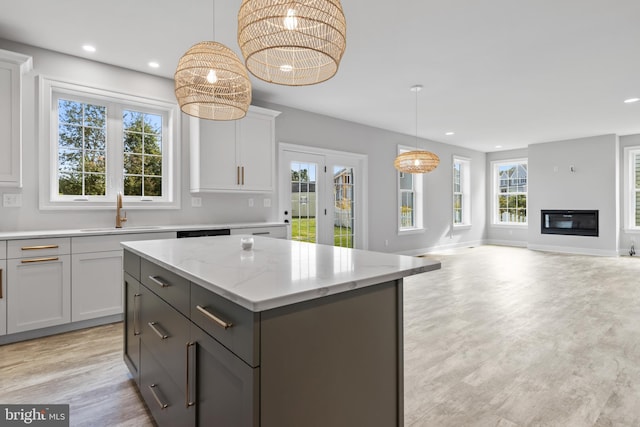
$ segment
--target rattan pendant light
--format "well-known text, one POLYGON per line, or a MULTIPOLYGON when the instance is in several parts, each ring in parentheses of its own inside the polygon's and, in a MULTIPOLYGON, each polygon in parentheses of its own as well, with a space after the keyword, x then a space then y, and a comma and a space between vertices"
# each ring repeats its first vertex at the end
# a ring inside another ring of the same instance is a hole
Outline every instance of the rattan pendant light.
POLYGON ((398 171, 411 174, 418 174, 431 172, 433 170, 439 165, 439 157, 435 154, 431 152, 422 150, 418 150, 418 92, 422 90, 422 85, 417 85, 410 88, 416 95, 416 103, 415 107, 416 115, 415 126, 416 150, 404 152, 398 155, 394 162, 394 166, 398 171))
MULTIPOLYGON (((175 94, 182 111, 192 116, 212 120, 236 120, 245 116, 251 102, 251 84, 246 69, 238 57, 232 50, 220 43, 213 41, 203 41, 191 47, 180 59, 174 76, 175 94)), ((214 2, 214 23, 215 21, 215 0, 214 2)))
POLYGON ((346 20, 339 0, 243 0, 238 15, 238 42, 249 71, 259 79, 272 83, 293 86, 310 85, 326 81, 335 75, 346 47, 346 20))

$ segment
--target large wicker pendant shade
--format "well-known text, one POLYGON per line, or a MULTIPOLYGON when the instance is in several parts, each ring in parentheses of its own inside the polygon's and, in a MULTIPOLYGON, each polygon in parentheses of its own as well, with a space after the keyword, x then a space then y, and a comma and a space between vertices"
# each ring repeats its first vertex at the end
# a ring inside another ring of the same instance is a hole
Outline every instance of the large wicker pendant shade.
POLYGON ((293 86, 309 85, 326 81, 335 75, 346 47, 346 20, 339 0, 243 0, 238 15, 238 42, 250 72, 258 78, 270 83, 293 86))
POLYGON ((416 150, 404 152, 398 155, 394 162, 394 167, 399 171, 404 173, 415 174, 427 173, 433 171, 439 164, 439 157, 434 153, 422 150, 418 150, 418 93, 423 87, 419 85, 411 86, 410 90, 416 93, 416 105, 415 109, 416 113, 415 123, 416 143, 416 150))
POLYGON ((251 102, 251 84, 244 66, 236 54, 229 48, 219 43, 212 41, 203 41, 191 47, 182 57, 179 61, 174 78, 175 88, 175 94, 182 111, 189 115, 205 119, 216 120, 236 120, 245 116, 251 102))

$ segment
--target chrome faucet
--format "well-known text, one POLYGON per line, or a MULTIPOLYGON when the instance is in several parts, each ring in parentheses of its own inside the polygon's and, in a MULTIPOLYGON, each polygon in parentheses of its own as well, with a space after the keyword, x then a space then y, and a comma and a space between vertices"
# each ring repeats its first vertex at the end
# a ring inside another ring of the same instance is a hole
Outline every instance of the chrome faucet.
POLYGON ((115 228, 122 228, 122 223, 127 221, 126 215, 126 211, 124 214, 124 217, 122 217, 120 212, 122 208, 122 193, 118 191, 117 195, 116 210, 116 221, 115 228))

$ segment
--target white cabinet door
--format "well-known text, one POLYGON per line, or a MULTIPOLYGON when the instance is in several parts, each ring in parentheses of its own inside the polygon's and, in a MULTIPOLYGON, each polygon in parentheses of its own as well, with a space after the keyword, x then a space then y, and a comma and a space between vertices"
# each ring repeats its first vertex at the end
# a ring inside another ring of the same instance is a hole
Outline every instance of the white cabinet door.
POLYGON ((63 324, 70 322, 70 294, 71 290, 70 271, 70 255, 58 255, 49 257, 11 259, 7 260, 7 294, 10 298, 7 305, 7 333, 14 333, 63 324))
POLYGON ((237 191, 239 187, 239 176, 236 147, 236 125, 234 121, 222 122, 203 120, 191 117, 190 151, 191 161, 191 192, 197 192, 223 190, 237 191))
POLYGON ((224 122, 204 120, 190 117, 190 188, 192 192, 270 192, 274 190, 275 144, 275 118, 279 112, 251 106, 247 114, 242 120, 224 122))
POLYGON ((31 57, 3 50, 0 50, 0 186, 11 187, 21 187, 22 183, 21 162, 21 79, 22 73, 28 71, 31 67, 31 57))
MULTIPOLYGON (((6 310, 7 292, 6 269, 6 259, 0 259, 0 336, 6 335, 7 331, 6 324, 6 310)), ((0 244, 5 244, 5 242, 0 242, 0 244)))
POLYGON ((107 252, 85 253, 72 255, 72 266, 73 288, 71 304, 71 320, 75 322, 111 315, 123 313, 122 258, 122 250, 107 252))
POLYGON ((242 189, 248 191, 271 192, 274 188, 275 149, 274 132, 275 121, 272 115, 253 113, 248 115, 239 122, 239 161, 242 172, 242 189))

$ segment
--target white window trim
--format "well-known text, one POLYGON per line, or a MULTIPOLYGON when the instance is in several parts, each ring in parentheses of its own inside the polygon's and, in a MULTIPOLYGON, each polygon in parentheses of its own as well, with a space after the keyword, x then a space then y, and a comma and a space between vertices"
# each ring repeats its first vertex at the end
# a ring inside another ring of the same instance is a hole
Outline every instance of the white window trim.
POLYGON ((517 158, 515 159, 509 159, 493 161, 491 162, 492 188, 491 192, 492 196, 491 226, 498 228, 528 228, 528 220, 530 215, 529 208, 529 198, 528 194, 529 182, 528 158, 517 158), (499 184, 496 170, 498 166, 506 164, 512 164, 515 163, 527 163, 527 222, 523 223, 505 222, 498 222, 497 218, 498 206, 498 190, 499 184))
POLYGON ((462 223, 455 223, 453 216, 453 209, 455 202, 454 192, 452 188, 452 221, 454 229, 461 229, 470 228, 472 224, 471 219, 472 218, 471 213, 471 159, 465 157, 454 155, 452 163, 452 187, 454 186, 453 177, 453 172, 455 163, 462 163, 460 181, 461 179, 462 207, 462 223))
MULTIPOLYGON (((75 198, 58 196, 55 192, 56 185, 54 181, 57 174, 57 122, 53 119, 54 101, 61 94, 68 93, 73 99, 99 100, 117 103, 126 108, 141 109, 146 112, 154 112, 162 114, 166 121, 163 125, 163 179, 163 198, 131 196, 122 197, 128 209, 180 209, 180 152, 178 143, 180 134, 180 110, 175 102, 140 96, 135 96, 40 75, 38 79, 38 97, 39 113, 38 126, 39 156, 39 206, 41 210, 65 210, 86 209, 101 210, 114 208, 118 191, 122 191, 123 187, 122 171, 108 172, 115 159, 116 165, 122 165, 123 153, 107 146, 107 156, 111 159, 111 166, 107 165, 106 195, 98 197, 75 198)), ((107 132, 112 132, 109 122, 107 132)))
POLYGON ((635 164, 634 159, 635 155, 640 155, 640 146, 624 147, 624 164, 623 168, 624 178, 623 188, 624 194, 623 198, 624 220, 624 231, 634 233, 640 233, 640 226, 635 225, 635 171, 635 164))
MULTIPOLYGON (((396 171, 397 181, 397 203, 396 207, 398 235, 420 234, 426 231, 423 225, 423 193, 424 189, 423 176, 422 174, 414 174, 413 184, 416 198, 414 202, 415 214, 415 226, 410 228, 401 228, 401 220, 400 209, 402 202, 402 193, 400 187, 400 172, 396 171)), ((397 154, 398 154, 416 149, 413 147, 398 145, 397 150, 397 154)))

